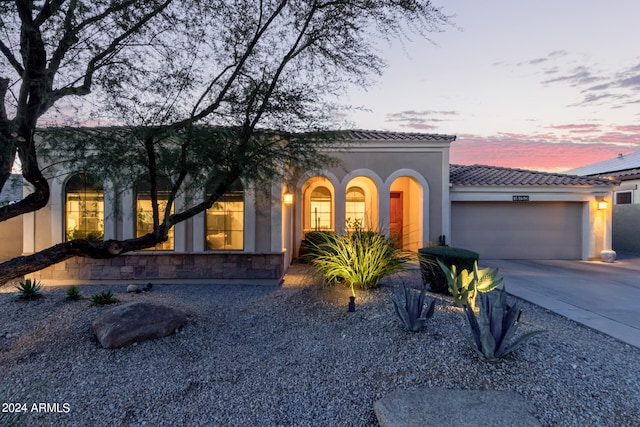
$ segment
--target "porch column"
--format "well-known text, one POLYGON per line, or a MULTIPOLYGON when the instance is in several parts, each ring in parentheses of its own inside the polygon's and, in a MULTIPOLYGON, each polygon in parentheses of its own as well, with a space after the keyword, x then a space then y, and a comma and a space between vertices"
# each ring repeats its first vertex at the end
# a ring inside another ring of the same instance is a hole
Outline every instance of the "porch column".
POLYGON ((342 183, 338 184, 333 182, 335 190, 334 210, 335 208, 334 219, 335 223, 334 226, 334 230, 338 233, 343 233, 346 228, 346 186, 342 183))
POLYGON ((381 231, 388 236, 391 234, 389 229, 390 225, 390 183, 384 185, 379 188, 378 206, 379 224, 381 231))

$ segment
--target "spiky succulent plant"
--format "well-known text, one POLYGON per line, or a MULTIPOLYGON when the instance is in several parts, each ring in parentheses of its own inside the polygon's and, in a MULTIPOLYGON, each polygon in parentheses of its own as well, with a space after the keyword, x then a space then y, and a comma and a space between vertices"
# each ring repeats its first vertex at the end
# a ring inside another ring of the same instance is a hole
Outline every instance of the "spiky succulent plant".
POLYGON ((519 321, 522 310, 519 302, 515 302, 511 305, 507 305, 506 291, 503 289, 493 292, 479 294, 479 314, 478 318, 469 304, 463 307, 472 332, 472 340, 467 337, 477 354, 484 360, 495 362, 505 357, 530 338, 546 331, 541 330, 529 332, 515 339, 515 335, 519 325, 519 321))
POLYGON ((30 279, 26 279, 20 282, 15 287, 17 291, 19 299, 27 300, 31 300, 39 298, 42 296, 42 291, 40 281, 30 279))
POLYGON ((404 296, 403 301, 397 297, 393 300, 396 311, 406 329, 413 332, 417 332, 424 327, 428 319, 433 316, 435 307, 435 300, 432 300, 430 304, 426 307, 425 299, 427 290, 426 285, 420 292, 403 284, 404 296))
POLYGON ((447 280, 449 292, 453 295, 455 305, 459 307, 470 305, 472 309, 475 309, 475 302, 479 292, 489 292, 498 287, 502 283, 503 278, 496 279, 498 269, 491 270, 491 268, 479 269, 476 261, 472 272, 464 269, 458 274, 457 270, 455 265, 450 269, 438 259, 437 261, 447 280))

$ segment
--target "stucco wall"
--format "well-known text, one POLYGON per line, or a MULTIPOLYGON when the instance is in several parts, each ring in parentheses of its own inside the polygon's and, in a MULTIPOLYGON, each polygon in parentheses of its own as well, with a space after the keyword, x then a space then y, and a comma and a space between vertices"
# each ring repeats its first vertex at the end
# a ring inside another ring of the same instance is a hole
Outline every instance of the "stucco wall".
POLYGON ((640 204, 632 204, 630 205, 613 205, 612 232, 612 246, 615 251, 640 252, 640 204))
POLYGON ((22 254, 23 240, 23 229, 22 216, 20 216, 0 223, 0 235, 2 238, 2 244, 0 244, 0 262, 6 261, 22 254))

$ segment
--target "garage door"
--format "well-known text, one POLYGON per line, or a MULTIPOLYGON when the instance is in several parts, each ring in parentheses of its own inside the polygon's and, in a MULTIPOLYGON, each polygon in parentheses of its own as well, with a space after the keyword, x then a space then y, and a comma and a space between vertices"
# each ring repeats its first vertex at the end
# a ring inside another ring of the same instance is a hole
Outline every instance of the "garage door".
POLYGON ((452 202, 452 231, 451 242, 453 246, 469 249, 478 252, 483 259, 580 259, 582 254, 582 213, 583 203, 563 202, 452 202))

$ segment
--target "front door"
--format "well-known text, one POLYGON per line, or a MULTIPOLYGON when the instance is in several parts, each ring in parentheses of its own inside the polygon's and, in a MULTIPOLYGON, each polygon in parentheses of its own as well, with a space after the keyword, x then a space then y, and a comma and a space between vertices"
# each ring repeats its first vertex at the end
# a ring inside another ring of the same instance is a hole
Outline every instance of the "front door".
POLYGON ((389 228, 390 236, 396 241, 395 246, 398 248, 402 248, 403 222, 403 192, 390 192, 390 223, 389 228))

